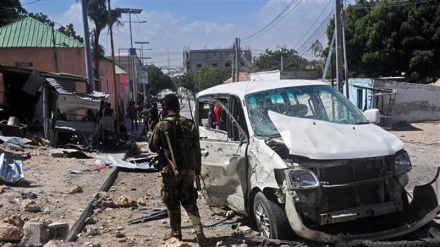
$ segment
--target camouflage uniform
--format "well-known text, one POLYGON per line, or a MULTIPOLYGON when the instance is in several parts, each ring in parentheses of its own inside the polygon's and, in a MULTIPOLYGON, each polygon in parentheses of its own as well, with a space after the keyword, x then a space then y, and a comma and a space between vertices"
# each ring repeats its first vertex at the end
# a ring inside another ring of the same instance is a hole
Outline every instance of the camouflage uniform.
POLYGON ((170 220, 171 234, 180 239, 182 238, 181 229, 181 204, 185 209, 197 233, 201 233, 204 238, 197 201, 197 191, 194 187, 194 174, 200 174, 201 162, 201 156, 199 138, 193 121, 178 115, 170 115, 158 123, 155 127, 149 141, 149 147, 151 151, 158 152, 162 149, 170 150, 167 144, 166 133, 169 137, 179 174, 175 176, 172 169, 168 163, 162 159, 161 163, 162 169, 162 180, 161 197, 167 208, 168 215, 170 220))

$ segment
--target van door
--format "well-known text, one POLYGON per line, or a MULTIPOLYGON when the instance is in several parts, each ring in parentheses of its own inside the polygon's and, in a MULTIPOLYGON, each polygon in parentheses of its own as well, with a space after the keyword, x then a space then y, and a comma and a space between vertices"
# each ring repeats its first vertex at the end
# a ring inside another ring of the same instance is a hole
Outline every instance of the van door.
MULTIPOLYGON (((225 130, 220 130, 213 128, 208 124, 199 125, 200 135, 200 141, 202 156, 202 169, 201 173, 205 191, 205 198, 208 204, 212 206, 227 206, 238 212, 244 213, 245 209, 243 193, 246 186, 244 171, 247 170, 246 149, 248 141, 248 135, 237 120, 242 115, 240 121, 244 121, 244 116, 240 101, 236 98, 230 96, 225 99, 215 98, 203 98, 198 101, 198 109, 206 110, 220 104, 223 116, 225 116, 225 130)), ((203 121, 204 114, 196 114, 199 123, 203 121)))

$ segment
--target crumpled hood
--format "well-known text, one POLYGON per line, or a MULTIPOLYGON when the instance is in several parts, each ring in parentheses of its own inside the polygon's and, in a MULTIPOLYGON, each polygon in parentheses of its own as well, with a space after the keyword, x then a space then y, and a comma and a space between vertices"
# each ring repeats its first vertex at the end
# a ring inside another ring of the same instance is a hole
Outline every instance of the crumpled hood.
POLYGON ((392 155, 404 148, 403 142, 397 137, 374 124, 364 124, 360 125, 342 124, 333 123, 325 121, 292 117, 269 111, 268 115, 280 134, 288 149, 290 154, 295 155, 304 156, 313 159, 327 160, 338 159, 348 159, 374 157, 392 155))

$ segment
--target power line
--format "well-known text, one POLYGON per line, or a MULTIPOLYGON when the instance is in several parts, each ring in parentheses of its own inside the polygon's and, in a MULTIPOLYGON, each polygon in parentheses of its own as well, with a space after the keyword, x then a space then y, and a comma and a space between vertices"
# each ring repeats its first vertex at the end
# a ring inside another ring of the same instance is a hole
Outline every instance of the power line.
MULTIPOLYGON (((313 23, 308 30, 298 42, 295 46, 296 48, 299 44, 309 32, 311 29, 312 31, 312 27, 317 23, 318 19, 317 17, 316 19, 313 23)), ((322 11, 319 15, 320 16, 322 16, 325 11, 327 10, 328 6, 330 6, 331 1, 329 1, 325 8, 322 11)))
POLYGON ((272 28, 288 15, 295 7, 299 5, 300 1, 294 0, 292 0, 286 7, 286 8, 282 10, 280 14, 278 14, 275 18, 259 31, 249 36, 242 38, 242 40, 247 42, 248 43, 254 40, 271 29, 272 28))

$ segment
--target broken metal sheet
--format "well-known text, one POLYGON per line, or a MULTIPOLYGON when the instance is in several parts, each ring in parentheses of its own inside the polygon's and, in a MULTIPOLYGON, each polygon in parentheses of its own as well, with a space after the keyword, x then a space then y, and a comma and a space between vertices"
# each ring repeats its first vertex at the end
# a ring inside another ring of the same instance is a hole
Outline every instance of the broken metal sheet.
POLYGON ((22 161, 20 160, 9 159, 5 159, 5 153, 0 154, 0 180, 2 180, 9 183, 14 183, 19 181, 23 179, 24 177, 22 166, 22 161))
MULTIPOLYGON (((66 86, 61 85, 62 81, 60 79, 46 78, 50 85, 56 90, 59 95, 58 100, 58 107, 62 113, 70 113, 82 109, 89 109, 98 111, 101 106, 101 101, 110 95, 105 93, 95 91, 91 94, 79 93, 75 92, 75 88, 70 88, 70 90, 66 89, 66 86)), ((68 87, 74 86, 76 84, 69 84, 68 87)))
POLYGON ((127 162, 118 158, 116 158, 112 156, 100 156, 96 158, 102 161, 106 164, 110 165, 112 167, 124 168, 128 169, 132 169, 151 170, 156 170, 156 168, 155 168, 147 162, 138 163, 134 164, 134 163, 127 162))
POLYGON ((32 142, 32 141, 26 138, 14 137, 12 137, 0 136, 0 140, 4 142, 4 143, 8 143, 18 145, 23 145, 32 142))
POLYGON ((69 131, 73 131, 87 133, 93 133, 95 130, 95 124, 94 122, 86 121, 73 121, 75 120, 70 121, 60 120, 56 120, 55 125, 55 129, 69 131))
POLYGON ((30 75, 26 81, 22 89, 22 90, 31 95, 34 96, 36 95, 39 89, 43 84, 45 80, 43 77, 42 78, 38 72, 39 71, 34 70, 30 75))
POLYGON ((166 218, 168 217, 166 208, 161 208, 163 209, 150 209, 141 211, 146 215, 139 218, 133 219, 128 221, 128 224, 134 224, 143 222, 151 220, 154 220, 166 218))
POLYGON ((70 113, 83 109, 89 109, 98 111, 100 109, 101 105, 101 101, 94 100, 90 98, 86 98, 80 97, 76 95, 59 95, 58 100, 58 106, 59 110, 63 113, 70 113))
POLYGON ((351 159, 358 158, 375 157, 391 155, 404 148, 404 144, 400 139, 376 125, 372 124, 352 125, 354 124, 338 124, 325 121, 286 116, 269 110, 268 115, 281 135, 282 138, 288 148, 290 154, 302 156, 312 159, 328 160, 339 159, 351 159))

